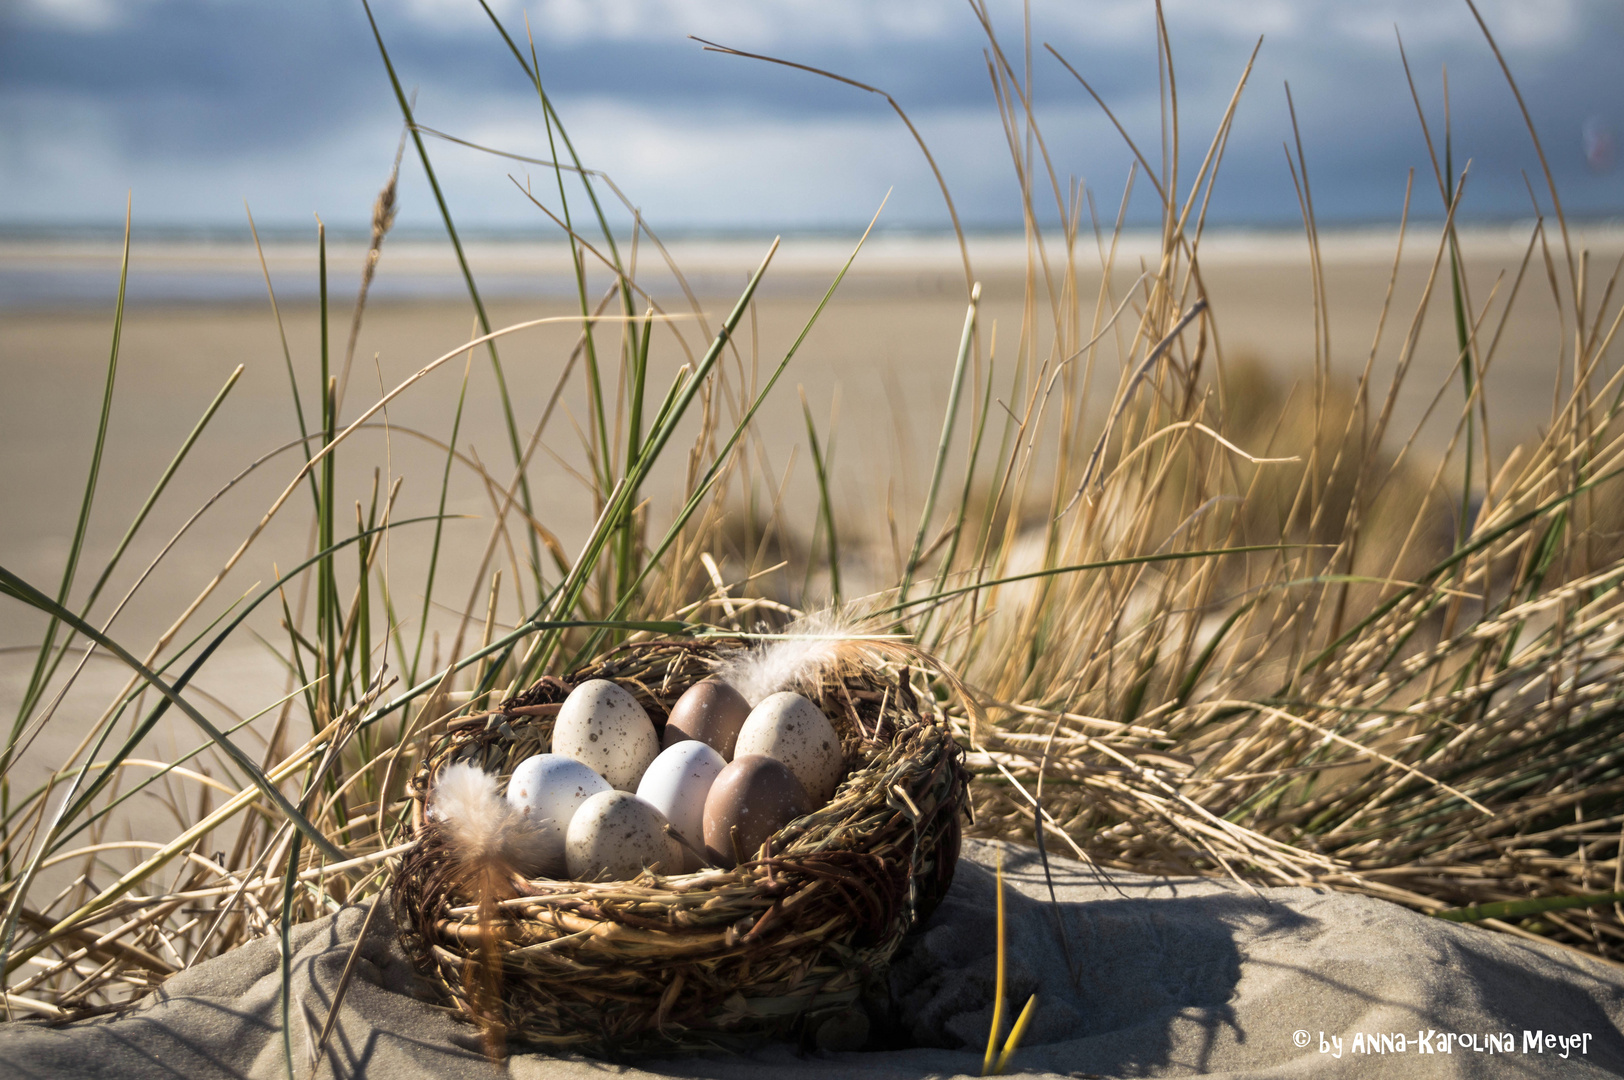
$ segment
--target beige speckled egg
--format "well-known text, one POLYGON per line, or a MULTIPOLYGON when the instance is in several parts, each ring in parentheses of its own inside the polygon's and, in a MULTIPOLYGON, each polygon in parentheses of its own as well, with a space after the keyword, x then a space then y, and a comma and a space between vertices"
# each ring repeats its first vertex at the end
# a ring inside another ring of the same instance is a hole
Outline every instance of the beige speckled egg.
POLYGON ((655 807, 627 792, 613 790, 598 793, 585 801, 570 822, 566 839, 566 864, 570 877, 577 880, 626 880, 636 877, 644 868, 651 867, 662 873, 676 873, 681 866, 680 845, 666 832, 667 820, 655 807))
POLYGON ((726 760, 733 758, 738 733, 751 711, 749 704, 737 690, 727 683, 715 678, 709 678, 693 685, 679 697, 671 709, 663 737, 663 744, 667 749, 684 740, 696 740, 712 747, 726 760))
POLYGON ((659 739, 647 714, 627 690, 608 680, 596 679, 582 683, 570 693, 561 707, 554 726, 552 751, 582 762, 606 779, 613 788, 628 792, 634 791, 641 776, 659 751, 659 739))
POLYGON ((736 829, 737 850, 747 859, 755 858, 763 842, 791 821, 812 810, 808 796, 798 779, 782 761, 760 755, 741 755, 728 764, 717 776, 706 799, 704 814, 704 838, 707 858, 716 866, 731 868, 737 864, 734 835, 736 829))
POLYGON ((764 755, 782 761, 800 781, 815 808, 826 804, 838 785, 844 771, 844 760, 840 739, 831 722, 811 700, 791 692, 778 692, 764 699, 752 711, 740 731, 735 750, 735 756, 764 755))

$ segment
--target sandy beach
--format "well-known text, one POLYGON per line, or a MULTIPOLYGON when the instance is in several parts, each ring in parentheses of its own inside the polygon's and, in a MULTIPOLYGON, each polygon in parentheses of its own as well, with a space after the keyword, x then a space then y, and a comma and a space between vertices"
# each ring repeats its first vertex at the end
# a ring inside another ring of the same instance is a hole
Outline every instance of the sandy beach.
MULTIPOLYGON (((99 570, 186 434, 237 364, 244 374, 113 577, 98 610, 109 612, 179 526, 252 462, 280 450, 220 498, 173 549, 115 622, 115 636, 135 647, 154 640, 217 572, 297 471, 297 428, 280 337, 250 244, 136 243, 107 451, 83 564, 99 570)), ((895 579, 888 517, 917 520, 966 310, 963 266, 951 237, 874 238, 763 408, 752 466, 760 499, 780 497, 791 526, 810 532, 817 502, 798 385, 833 456, 832 496, 857 583, 895 579)), ((53 591, 82 495, 105 374, 119 251, 110 241, 0 246, 0 279, 11 283, 0 316, 0 452, 9 466, 0 477, 0 564, 53 591)), ((1299 234, 1215 234, 1202 242, 1202 268, 1223 361, 1266 369, 1287 407, 1302 407, 1314 379, 1315 333, 1308 246, 1299 234)), ((464 370, 470 380, 457 445, 506 483, 512 459, 488 355, 456 358, 393 402, 375 428, 358 433, 340 457, 342 502, 370 501, 375 468, 383 486, 404 477, 396 519, 433 513, 445 456, 435 443, 450 433, 464 370)), ((1538 253, 1502 332, 1502 305, 1529 245, 1529 229, 1507 225, 1462 234, 1473 306, 1488 309, 1479 334, 1500 334, 1487 381, 1494 452, 1502 456, 1548 421, 1562 335, 1538 253)), ((445 243, 414 240, 386 246, 341 413, 347 421, 427 362, 467 341, 476 324, 445 243)), ((734 376, 762 378, 786 352, 844 260, 854 238, 786 238, 728 361, 734 376)), ((1350 387, 1369 358, 1393 266, 1395 228, 1322 238, 1332 376, 1350 387)), ((579 314, 568 295, 568 260, 556 246, 472 242, 469 257, 489 287, 492 324, 579 314)), ((572 552, 595 514, 579 475, 587 417, 579 375, 564 390, 530 474, 539 517, 572 552)), ((1027 247, 1019 237, 972 238, 971 256, 985 290, 981 319, 993 352, 995 409, 1024 407, 1012 390, 1027 247)), ((277 242, 266 252, 308 418, 320 351, 313 244, 277 242)), ((579 329, 571 321, 516 333, 499 343, 507 381, 525 435, 551 395, 579 329)), ((1445 276, 1436 282, 1389 441, 1396 448, 1421 419, 1439 388, 1458 378, 1445 276)), ((456 611, 489 582, 472 579, 489 537, 490 499, 479 483, 453 482, 445 544, 437 601, 456 611)), ((688 274, 711 327, 720 322, 769 240, 674 241, 669 254, 688 274)), ((1385 392, 1439 249, 1434 230, 1418 225, 1410 230, 1374 366, 1373 387, 1385 392)), ((212 660, 196 686, 233 713, 261 706, 284 693, 285 676, 262 648, 245 637, 212 660)), ((205 620, 304 556, 308 527, 303 507, 275 518, 199 614, 205 620)), ((15 605, 7 610, 0 707, 13 708, 27 673, 37 618, 15 605)), ((334 366, 342 355, 363 247, 348 241, 330 248, 334 366)), ((387 552, 391 581, 422 581, 430 527, 415 524, 394 533, 387 552)), ((1451 438, 1462 398, 1453 386, 1417 442, 1419 460, 1435 457, 1451 438)), ((126 675, 106 660, 89 668, 69 700, 96 712, 126 675)), ((1127 235, 1119 246, 1115 296, 1127 295, 1155 238, 1127 235)), ((666 386, 689 355, 662 334, 651 351, 652 383, 666 386)), ((1575 233, 1600 268, 1624 253, 1624 232, 1575 233)), ((672 458, 648 487, 652 520, 668 518, 678 462, 672 458)), ((78 738, 55 724, 28 754, 37 767, 58 759, 78 738)), ((1095 370, 1090 412, 1101 416, 1120 376, 1113 359, 1095 370)), ((670 311, 683 310, 674 278, 647 270, 650 290, 670 311)), ((1078 254, 1081 295, 1098 292, 1100 257, 1078 254)), ((249 624, 274 641, 279 616, 266 605, 249 624)), ((619 330, 606 325, 598 338, 613 355, 619 330)), ((683 329, 692 351, 705 337, 691 320, 683 329)), ((407 610, 422 604, 414 594, 395 598, 407 610)))

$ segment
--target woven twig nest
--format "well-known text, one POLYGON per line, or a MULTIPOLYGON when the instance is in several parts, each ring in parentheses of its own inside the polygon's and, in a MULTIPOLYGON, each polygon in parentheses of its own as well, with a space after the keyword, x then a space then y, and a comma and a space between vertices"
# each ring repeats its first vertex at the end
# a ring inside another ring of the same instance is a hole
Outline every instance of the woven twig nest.
POLYGON ((456 862, 444 829, 429 820, 425 805, 432 779, 444 765, 466 760, 505 777, 521 759, 550 750, 554 715, 571 687, 591 678, 611 679, 633 693, 659 726, 683 691, 744 647, 742 640, 658 641, 626 646, 563 680, 547 677, 491 714, 453 722, 412 783, 418 845, 405 857, 392 898, 409 954, 456 1009, 481 1026, 520 1041, 603 1056, 735 1048, 767 1038, 793 1037, 854 1006, 867 982, 883 971, 904 935, 931 912, 953 879, 967 797, 962 755, 934 702, 917 698, 904 671, 868 664, 825 675, 820 685, 796 687, 820 706, 841 736, 847 773, 829 804, 791 823, 736 869, 608 882, 513 879, 482 929, 478 900, 450 869, 456 862))

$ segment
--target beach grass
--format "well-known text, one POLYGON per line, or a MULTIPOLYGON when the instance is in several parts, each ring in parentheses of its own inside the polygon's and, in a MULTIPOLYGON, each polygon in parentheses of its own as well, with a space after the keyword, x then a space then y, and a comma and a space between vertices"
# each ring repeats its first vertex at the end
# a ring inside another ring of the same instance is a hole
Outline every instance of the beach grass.
MULTIPOLYGON (((230 454, 230 439, 209 427, 236 374, 201 415, 104 567, 81 566, 115 399, 124 274, 83 505, 55 592, 0 570, 0 592, 46 617, 34 664, 0 762, 0 963, 9 1015, 80 1016, 124 1007, 182 968, 352 903, 376 903, 410 837, 405 785, 445 724, 629 640, 720 631, 772 632, 830 606, 850 625, 908 636, 942 668, 908 673, 946 708, 973 767, 973 834, 1026 840, 1106 868, 1337 888, 1611 958, 1624 942, 1624 664, 1624 503, 1624 371, 1608 360, 1622 314, 1613 277, 1593 281, 1548 178, 1520 267, 1481 298, 1468 289, 1455 216, 1469 200, 1444 119, 1424 115, 1444 225, 1412 226, 1408 197, 1393 233, 1395 284, 1403 245, 1424 244, 1431 270, 1419 295, 1389 294, 1362 376, 1350 384, 1332 375, 1310 167, 1299 140, 1290 148, 1315 298, 1313 371, 1289 394, 1225 349, 1200 260, 1206 214, 1250 61, 1193 174, 1180 163, 1174 58, 1162 27, 1163 163, 1140 152, 1126 188, 1149 184, 1162 208, 1156 257, 1130 266, 1120 252, 1127 193, 1114 220, 1101 220, 1091 191, 1057 174, 1036 119, 1027 71, 1054 50, 1007 54, 985 7, 988 67, 1029 240, 1021 326, 996 337, 977 315, 982 293, 963 236, 965 315, 938 438, 917 506, 841 506, 828 482, 836 431, 801 400, 817 505, 789 514, 760 451, 756 420, 862 251, 863 233, 783 355, 761 356, 744 329, 776 242, 716 325, 633 203, 579 159, 520 33, 486 8, 555 148, 548 187, 525 192, 568 236, 576 284, 573 313, 493 326, 418 125, 377 21, 372 27, 415 159, 427 175, 469 294, 471 336, 358 409, 349 376, 372 275, 385 272, 397 167, 382 189, 341 364, 328 338, 331 286, 322 230, 320 370, 302 383, 282 334, 299 457, 259 522, 165 632, 139 649, 124 641, 103 590, 174 473, 199 446, 230 454), (1505 327, 1535 290, 1547 293, 1566 329, 1555 356, 1510 358, 1556 371, 1549 425, 1506 457, 1493 455, 1485 381, 1505 327), (365 459, 371 485, 344 486, 356 431, 389 425, 388 404, 409 393, 454 401, 435 485, 435 513, 397 517, 401 476, 365 459), (195 701, 194 678, 258 609, 279 613, 285 695, 224 724, 195 701), (596 515, 577 552, 566 551, 527 479, 557 440, 562 401, 596 515), (546 400, 519 400, 504 378, 499 345, 544 323, 576 330, 546 400), (233 600, 216 594, 274 519, 304 516, 309 541, 269 583, 233 600), (458 449, 475 355, 491 366, 510 460, 497 467, 458 449), (91 656, 82 639, 123 662, 129 678, 94 719, 58 707, 91 656), (463 487, 491 508, 479 563, 447 567, 442 530, 463 487), (1458 349, 1448 385, 1411 386, 1411 363, 1440 296, 1458 349), (1396 401, 1421 394, 1448 439, 1437 456, 1391 425, 1396 401), (72 728, 75 750, 41 777, 14 767, 43 727, 72 728), (166 843, 129 838, 126 824, 156 798, 178 821, 166 843), (197 731, 192 750, 166 760, 151 741, 172 711, 197 731), (413 543, 429 552, 422 580, 391 579, 388 546, 413 543), (877 592, 856 595, 857 567, 884 564, 888 544, 894 572, 877 592), (648 251, 677 284, 664 295, 638 282, 648 251), (674 381, 655 382, 651 355, 683 358, 674 381), (1377 355, 1398 358, 1391 382, 1375 381, 1377 355), (616 233, 611 199, 632 224, 616 233)), ((286 468, 275 455, 245 464, 243 475, 286 468)), ((163 574, 175 537, 139 577, 163 574)))

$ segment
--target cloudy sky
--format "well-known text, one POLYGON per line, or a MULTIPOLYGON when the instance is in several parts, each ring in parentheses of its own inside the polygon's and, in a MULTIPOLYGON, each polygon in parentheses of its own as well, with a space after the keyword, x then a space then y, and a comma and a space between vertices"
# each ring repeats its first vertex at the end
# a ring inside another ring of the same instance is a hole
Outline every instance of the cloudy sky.
MULTIPOLYGON (((965 0, 499 0, 493 8, 519 36, 528 14, 544 80, 586 164, 605 170, 656 225, 667 230, 858 229, 893 187, 886 219, 893 228, 943 229, 947 216, 920 153, 883 99, 797 71, 703 51, 689 34, 830 69, 890 91, 911 115, 937 157, 967 225, 980 229, 1019 226, 1017 187, 982 55, 987 40, 965 0)), ((361 228, 394 152, 401 121, 359 0, 0 0, 0 229, 103 226, 120 218, 127 191, 143 226, 239 229, 245 199, 261 224, 302 229, 316 212, 336 228, 361 228)), ((1532 215, 1523 173, 1544 185, 1515 102, 1463 0, 1168 0, 1187 177, 1199 161, 1254 43, 1264 40, 1219 179, 1212 215, 1223 224, 1293 224, 1299 217, 1281 142, 1291 136, 1284 84, 1290 82, 1320 219, 1351 224, 1396 218, 1408 168, 1417 167, 1417 213, 1437 217, 1441 206, 1394 40, 1402 32, 1424 104, 1442 137, 1442 69, 1447 64, 1457 165, 1472 159, 1464 215, 1485 220, 1532 215)), ((1624 215, 1624 172, 1614 160, 1624 123, 1624 9, 1614 0, 1479 0, 1532 109, 1570 215, 1624 215)), ((1159 167, 1158 88, 1153 5, 1147 0, 1032 0, 1032 84, 1038 119, 1062 183, 1085 181, 1105 215, 1114 212, 1132 159, 1098 107, 1042 46, 1050 43, 1095 86, 1159 167)), ((547 136, 532 88, 474 0, 373 0, 379 25, 424 124, 516 153, 547 157, 547 136)), ((508 179, 528 167, 433 141, 428 146, 462 225, 487 232, 540 232, 547 223, 508 179)), ((402 187, 402 224, 427 229, 437 220, 420 169, 409 156, 402 187)), ((1024 33, 1020 4, 992 2, 995 31, 1018 66, 1024 33)), ((540 192, 552 177, 533 170, 540 192)))

